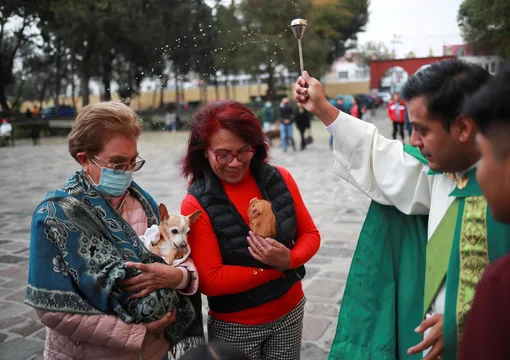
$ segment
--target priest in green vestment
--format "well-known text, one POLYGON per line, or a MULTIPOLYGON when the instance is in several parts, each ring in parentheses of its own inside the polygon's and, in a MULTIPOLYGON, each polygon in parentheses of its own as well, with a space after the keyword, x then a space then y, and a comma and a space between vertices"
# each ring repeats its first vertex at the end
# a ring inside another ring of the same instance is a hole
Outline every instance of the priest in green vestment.
POLYGON ((449 60, 436 63, 412 76, 403 88, 402 96, 408 103, 409 116, 414 128, 410 141, 411 146, 381 136, 375 126, 340 112, 326 101, 321 84, 305 72, 296 85, 296 100, 322 120, 334 137, 335 174, 348 181, 373 200, 363 227, 352 263, 342 303, 336 335, 330 353, 330 359, 368 360, 425 359, 456 359, 457 348, 478 281, 489 263, 510 252, 510 243, 501 240, 510 234, 510 228, 495 222, 476 181, 476 165, 480 158, 475 139, 476 127, 472 119, 462 115, 461 110, 465 97, 477 91, 491 76, 481 67, 458 60, 449 60))

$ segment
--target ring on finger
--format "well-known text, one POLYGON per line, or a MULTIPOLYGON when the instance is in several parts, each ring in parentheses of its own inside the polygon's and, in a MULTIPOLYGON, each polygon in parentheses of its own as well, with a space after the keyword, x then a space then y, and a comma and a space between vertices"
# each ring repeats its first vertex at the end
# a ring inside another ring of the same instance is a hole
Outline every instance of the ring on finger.
POLYGON ((443 355, 439 355, 437 358, 437 360, 443 360, 443 355))

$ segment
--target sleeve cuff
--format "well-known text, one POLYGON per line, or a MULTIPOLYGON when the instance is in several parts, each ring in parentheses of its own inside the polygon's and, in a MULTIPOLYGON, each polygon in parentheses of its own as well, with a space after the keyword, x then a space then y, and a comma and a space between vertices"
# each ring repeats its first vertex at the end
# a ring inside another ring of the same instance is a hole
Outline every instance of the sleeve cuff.
POLYGON ((187 269, 183 267, 177 267, 177 269, 180 269, 183 274, 183 276, 182 280, 178 286, 177 285, 176 290, 182 290, 187 288, 189 283, 189 273, 187 269))

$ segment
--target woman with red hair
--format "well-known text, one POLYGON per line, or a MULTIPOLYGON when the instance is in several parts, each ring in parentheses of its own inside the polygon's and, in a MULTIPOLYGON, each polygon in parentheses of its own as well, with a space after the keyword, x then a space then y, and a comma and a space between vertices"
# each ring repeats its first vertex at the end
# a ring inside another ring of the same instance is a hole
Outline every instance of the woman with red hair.
POLYGON ((282 360, 295 360, 300 358, 300 351, 305 299, 301 281, 305 274, 304 264, 317 252, 320 244, 320 235, 303 201, 295 181, 285 168, 268 164, 268 148, 260 122, 249 108, 235 101, 229 101, 206 105, 193 116, 187 151, 182 161, 182 173, 189 181, 188 193, 181 205, 181 214, 190 214, 197 210, 202 210, 202 215, 193 226, 188 238, 192 256, 199 274, 201 292, 208 296, 209 309, 208 332, 210 342, 229 343, 242 350, 253 360, 277 359, 282 360), (253 233, 248 226, 248 207, 252 198, 264 199, 271 202, 276 221, 276 237, 264 238, 253 233))

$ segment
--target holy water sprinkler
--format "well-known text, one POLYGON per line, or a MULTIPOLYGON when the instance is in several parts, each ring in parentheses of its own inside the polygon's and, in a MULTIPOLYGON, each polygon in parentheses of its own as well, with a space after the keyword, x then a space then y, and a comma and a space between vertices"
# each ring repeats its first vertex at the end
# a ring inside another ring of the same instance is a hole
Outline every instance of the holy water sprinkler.
POLYGON ((307 20, 303 19, 294 19, 291 23, 291 27, 294 35, 298 41, 299 57, 301 74, 302 74, 304 70, 304 66, 302 48, 302 43, 301 41, 303 37, 307 27, 307 20))

